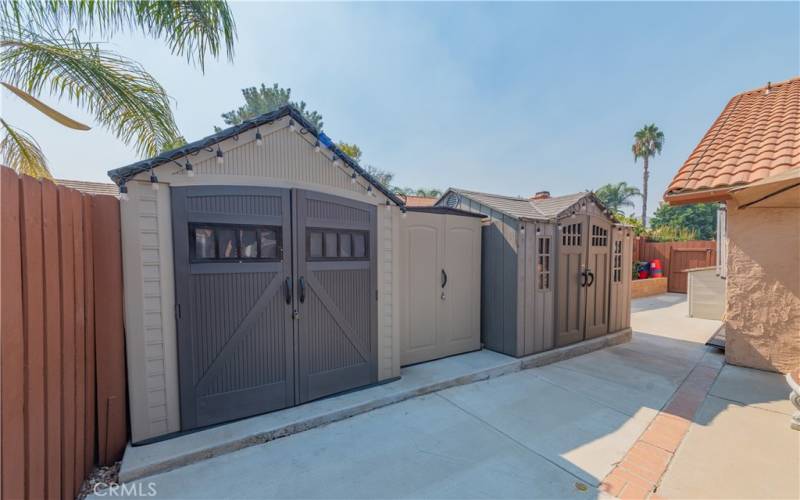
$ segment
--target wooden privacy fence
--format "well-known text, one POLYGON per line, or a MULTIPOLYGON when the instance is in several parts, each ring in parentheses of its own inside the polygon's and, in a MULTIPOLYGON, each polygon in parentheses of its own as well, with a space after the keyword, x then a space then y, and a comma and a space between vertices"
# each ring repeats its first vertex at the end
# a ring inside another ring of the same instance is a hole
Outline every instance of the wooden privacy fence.
POLYGON ((660 259, 662 264, 663 276, 669 278, 668 290, 672 292, 686 293, 686 269, 711 266, 716 264, 716 242, 712 240, 703 240, 664 242, 650 242, 642 237, 638 237, 634 239, 633 257, 634 261, 651 261, 655 259, 660 259))
POLYGON ((122 302, 121 250, 118 200, 109 196, 90 196, 49 182, 18 175, 6 167, 1 167, 0 189, 2 209, 0 244, 2 248, 0 298, 1 313, 0 324, 0 476, 2 499, 75 497, 83 480, 97 463, 105 465, 120 459, 127 441, 127 411, 122 302))

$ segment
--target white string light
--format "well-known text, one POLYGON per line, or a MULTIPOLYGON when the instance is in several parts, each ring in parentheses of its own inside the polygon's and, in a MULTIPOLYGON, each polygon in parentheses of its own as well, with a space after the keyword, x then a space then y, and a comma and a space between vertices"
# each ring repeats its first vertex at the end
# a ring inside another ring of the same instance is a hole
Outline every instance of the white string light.
POLYGON ((263 145, 263 138, 261 132, 260 134, 260 129, 257 129, 255 135, 256 145, 260 147, 261 146, 263 145))
POLYGON ((220 166, 224 164, 224 154, 218 144, 218 147, 216 153, 216 161, 217 165, 221 165, 220 166))
POLYGON ((121 201, 128 201, 128 189, 125 183, 124 183, 119 186, 119 191, 120 195, 119 197, 121 201))
POLYGON ((158 191, 159 187, 158 183, 158 179, 156 175, 151 171, 150 177, 151 187, 153 191, 158 191))

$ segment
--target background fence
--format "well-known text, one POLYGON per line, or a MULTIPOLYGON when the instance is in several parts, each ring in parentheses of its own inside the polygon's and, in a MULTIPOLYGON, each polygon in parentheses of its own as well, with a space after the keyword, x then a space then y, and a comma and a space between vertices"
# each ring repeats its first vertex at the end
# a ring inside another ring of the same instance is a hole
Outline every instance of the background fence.
POLYGON ((685 273, 686 269, 715 265, 717 246, 714 240, 679 241, 673 242, 650 242, 641 236, 634 239, 633 252, 633 261, 651 261, 655 259, 660 259, 662 264, 663 276, 670 278, 669 291, 686 293, 686 278, 685 273))
POLYGON ((0 476, 3 499, 75 497, 82 482, 96 463, 109 464, 120 459, 127 441, 127 404, 123 322, 121 252, 118 199, 110 196, 90 196, 49 182, 18 175, 6 167, 0 167, 0 188, 2 199, 0 283, 0 439, 0 476))

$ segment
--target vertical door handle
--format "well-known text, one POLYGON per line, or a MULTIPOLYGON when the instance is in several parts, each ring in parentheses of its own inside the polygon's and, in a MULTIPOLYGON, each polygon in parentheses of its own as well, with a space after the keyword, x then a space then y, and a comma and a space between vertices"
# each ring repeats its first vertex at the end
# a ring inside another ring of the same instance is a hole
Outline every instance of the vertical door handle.
POLYGON ((442 269, 441 272, 441 286, 443 289, 446 285, 448 280, 448 278, 447 274, 444 269, 442 269))
POLYGON ((285 300, 286 304, 291 304, 292 300, 292 278, 290 277, 286 277, 284 284, 285 288, 285 300))
POLYGON ((586 269, 583 269, 580 274, 583 279, 581 283, 581 287, 585 287, 587 284, 587 278, 588 278, 586 269))
POLYGON ((588 272, 589 281, 586 286, 592 286, 593 282, 594 284, 595 276, 594 274, 590 269, 586 271, 588 272))
POLYGON ((304 277, 300 277, 298 280, 299 292, 299 301, 300 303, 304 303, 305 299, 305 293, 306 289, 304 277))

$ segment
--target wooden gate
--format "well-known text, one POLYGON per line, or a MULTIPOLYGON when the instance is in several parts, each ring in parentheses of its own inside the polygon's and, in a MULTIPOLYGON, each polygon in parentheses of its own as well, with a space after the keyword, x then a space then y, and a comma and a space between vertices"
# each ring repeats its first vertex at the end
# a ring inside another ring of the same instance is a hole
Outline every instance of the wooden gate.
POLYGON ((672 248, 670 252, 670 266, 668 280, 668 291, 678 293, 687 293, 688 277, 687 269, 691 269, 711 266, 715 265, 715 259, 710 248, 704 249, 684 249, 672 248))
POLYGON ((297 190, 295 194, 295 262, 297 293, 296 302, 298 337, 297 398, 301 403, 377 381, 377 299, 376 276, 376 208, 370 205, 314 192, 297 190))

